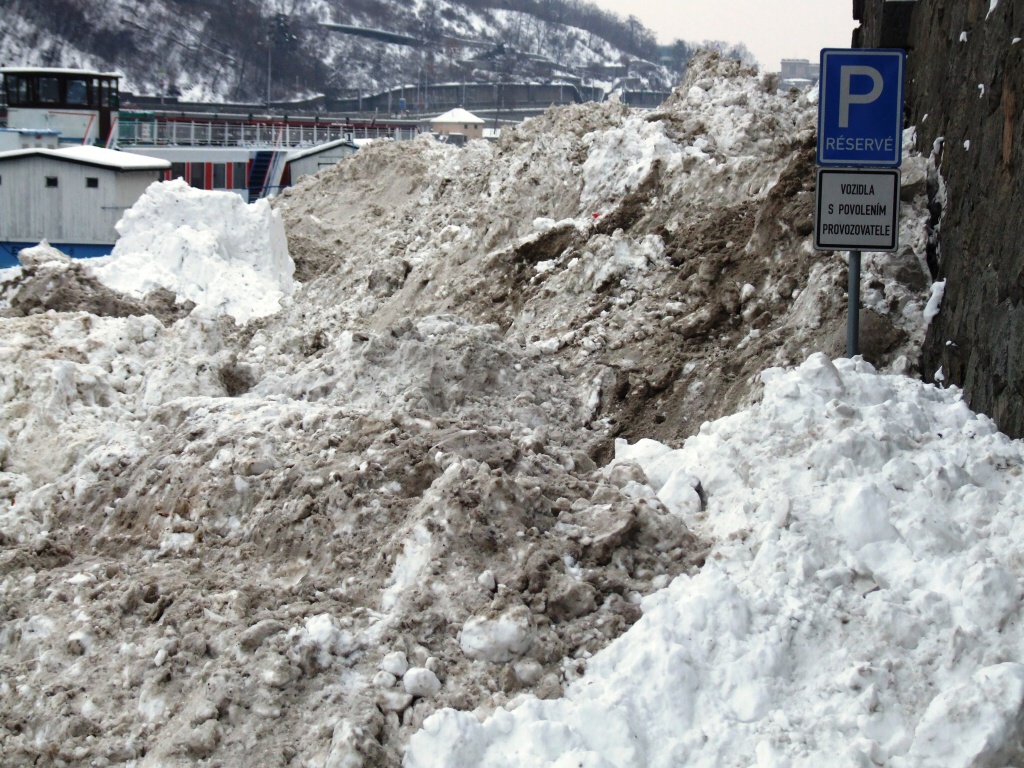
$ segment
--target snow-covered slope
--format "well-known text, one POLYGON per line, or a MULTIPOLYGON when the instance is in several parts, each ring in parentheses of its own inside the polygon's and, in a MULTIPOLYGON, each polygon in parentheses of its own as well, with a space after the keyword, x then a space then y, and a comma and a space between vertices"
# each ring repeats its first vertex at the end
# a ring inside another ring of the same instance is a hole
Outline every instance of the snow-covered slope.
MULTIPOLYGON (((1005 444, 945 393, 873 374, 864 363, 832 365, 817 356, 794 375, 761 371, 843 349, 844 259, 809 249, 813 170, 814 95, 777 95, 741 66, 710 56, 659 111, 637 114, 613 104, 554 110, 490 143, 460 150, 431 141, 373 144, 277 200, 299 286, 271 316, 257 317, 266 293, 243 281, 229 304, 197 302, 189 271, 233 270, 215 237, 188 236, 190 269, 139 299, 150 275, 136 269, 120 297, 96 279, 105 272, 36 249, 2 293, 7 307, 0 328, 0 750, 12 763, 125 764, 398 765, 411 738, 438 709, 489 714, 510 701, 522 708, 476 728, 446 710, 417 739, 408 760, 449 760, 437 734, 461 732, 484 754, 507 717, 515 745, 543 727, 523 718, 548 711, 519 697, 557 698, 570 686, 572 700, 554 706, 571 721, 583 686, 615 686, 616 659, 635 659, 664 611, 719 591, 753 606, 743 635, 711 660, 731 665, 721 704, 690 724, 716 729, 737 711, 751 723, 735 756, 771 729, 772 701, 793 701, 810 672, 783 664, 754 672, 741 664, 757 648, 785 655, 773 631, 797 614, 772 612, 788 595, 769 552, 809 548, 801 578, 853 601, 868 572, 845 560, 828 582, 817 560, 863 550, 822 507, 852 484, 887 486, 848 467, 848 452, 875 467, 922 444, 935 415, 923 403, 945 403, 958 424, 979 423, 979 451, 1005 444), (879 392, 900 420, 878 438, 890 453, 880 457, 853 426, 880 424, 879 392), (615 444, 646 437, 683 451, 661 463, 615 444), (787 482, 812 495, 783 512, 753 503, 782 497, 787 482), (762 542, 763 571, 744 571, 754 542, 762 542), (753 412, 700 428, 763 399, 753 412)), ((865 257, 865 350, 888 374, 911 371, 926 320, 924 179, 929 170, 909 134, 901 254, 865 257)), ((781 761, 819 733, 804 721, 778 721, 781 761)), ((892 501, 891 531, 874 505, 879 540, 897 547, 916 524, 892 501)), ((534 755, 594 746, 587 731, 527 741, 534 755)), ((801 660, 829 654, 844 630, 802 638, 801 660)), ((913 698, 889 735, 914 733, 924 706, 913 698)), ((879 567, 872 579, 895 602, 909 588, 879 567)), ((609 722, 607 762, 627 765, 630 754, 609 722)), ((170 223, 152 219, 152 246, 136 230, 133 248, 158 250, 170 223)), ((909 756, 910 741, 867 735, 890 754, 909 756)), ((220 216, 271 223, 277 217, 224 206, 220 216)), ((836 708, 849 711, 853 687, 836 695, 836 708)), ((900 677, 879 698, 904 696, 900 677)), ((669 634, 691 656, 700 650, 669 634)))
MULTIPOLYGON (((591 6, 561 10, 537 6, 533 12, 451 0, 408 3, 391 0, 368 0, 358 3, 331 0, 239 0, 229 3, 205 4, 174 0, 78 0, 40 0, 36 3, 6 3, 0 34, 0 65, 85 67, 122 72, 121 89, 135 94, 176 96, 185 101, 264 103, 270 78, 271 99, 289 102, 324 93, 339 97, 375 93, 404 84, 412 88, 450 82, 504 80, 532 81, 596 76, 609 90, 614 81, 589 67, 620 64, 625 58, 655 60, 653 33, 591 6), (322 22, 402 34, 427 41, 408 47, 328 30, 322 22), (648 40, 646 55, 630 42, 648 40)), ((678 75, 656 64, 645 64, 634 85, 663 91, 675 84, 678 75)))

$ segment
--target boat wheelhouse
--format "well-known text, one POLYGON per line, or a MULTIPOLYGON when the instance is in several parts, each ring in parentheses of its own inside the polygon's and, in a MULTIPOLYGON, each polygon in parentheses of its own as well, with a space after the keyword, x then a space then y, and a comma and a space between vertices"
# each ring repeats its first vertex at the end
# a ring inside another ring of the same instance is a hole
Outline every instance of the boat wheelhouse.
POLYGON ((78 69, 23 67, 2 67, 3 89, 7 107, 7 130, 0 130, 0 151, 21 149, 26 131, 57 131, 60 145, 85 144, 111 147, 115 144, 119 109, 118 74, 78 69))

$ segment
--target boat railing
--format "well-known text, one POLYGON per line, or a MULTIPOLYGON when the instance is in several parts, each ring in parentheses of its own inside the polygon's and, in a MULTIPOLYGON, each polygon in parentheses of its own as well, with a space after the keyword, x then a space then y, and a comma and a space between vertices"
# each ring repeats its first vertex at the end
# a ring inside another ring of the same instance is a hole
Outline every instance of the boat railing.
POLYGON ((403 140, 414 139, 418 132, 415 127, 360 126, 338 123, 314 123, 296 124, 277 122, 242 122, 123 117, 118 124, 118 145, 123 146, 252 147, 310 147, 346 138, 355 139, 389 138, 403 140))

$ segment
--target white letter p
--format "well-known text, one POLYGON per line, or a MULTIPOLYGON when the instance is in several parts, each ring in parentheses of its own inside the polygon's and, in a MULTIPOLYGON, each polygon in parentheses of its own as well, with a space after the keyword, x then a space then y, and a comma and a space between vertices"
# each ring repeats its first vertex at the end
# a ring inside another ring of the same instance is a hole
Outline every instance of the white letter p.
POLYGON ((881 95, 883 88, 883 79, 881 73, 873 67, 854 65, 841 66, 840 73, 841 80, 839 126, 841 128, 849 128, 849 109, 851 104, 868 104, 873 102, 881 95), (872 90, 866 94, 851 94, 851 81, 854 75, 860 75, 870 77, 873 82, 872 90))

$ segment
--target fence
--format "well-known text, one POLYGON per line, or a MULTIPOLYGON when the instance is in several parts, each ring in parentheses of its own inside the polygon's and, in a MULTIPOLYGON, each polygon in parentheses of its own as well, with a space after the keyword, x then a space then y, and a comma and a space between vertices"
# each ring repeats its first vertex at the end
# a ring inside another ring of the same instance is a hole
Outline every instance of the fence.
POLYGON ((390 138, 398 140, 414 139, 418 132, 415 127, 373 126, 354 126, 345 124, 215 121, 156 118, 126 118, 122 116, 119 122, 118 143, 122 146, 200 146, 215 147, 262 146, 309 147, 347 138, 352 139, 390 138))

